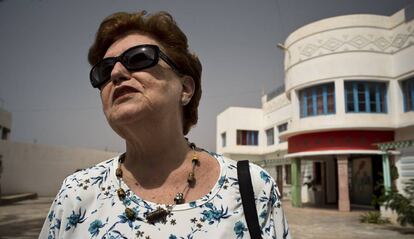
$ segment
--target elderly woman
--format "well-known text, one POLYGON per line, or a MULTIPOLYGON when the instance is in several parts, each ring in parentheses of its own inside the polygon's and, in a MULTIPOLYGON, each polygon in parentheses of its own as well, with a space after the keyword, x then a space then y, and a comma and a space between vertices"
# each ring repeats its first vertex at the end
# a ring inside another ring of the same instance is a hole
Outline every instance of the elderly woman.
MULTIPOLYGON (((112 14, 102 22, 98 30, 95 41, 89 51, 88 59, 92 67, 90 74, 91 85, 99 90, 105 116, 112 129, 126 141, 126 153, 87 169, 74 173, 66 178, 52 206, 40 234, 39 238, 215 238, 251 238, 240 194, 236 162, 230 159, 198 148, 184 137, 198 120, 197 109, 201 95, 201 65, 197 57, 189 51, 186 37, 169 14, 164 12, 148 15, 144 12, 112 14)), ((260 167, 250 164, 250 172, 255 196, 256 216, 262 238, 290 238, 274 180, 260 167)))

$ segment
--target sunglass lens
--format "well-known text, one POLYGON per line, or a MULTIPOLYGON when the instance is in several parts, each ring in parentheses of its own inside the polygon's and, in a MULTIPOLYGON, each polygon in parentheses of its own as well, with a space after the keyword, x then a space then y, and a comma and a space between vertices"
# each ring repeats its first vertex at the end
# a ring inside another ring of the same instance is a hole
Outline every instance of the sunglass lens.
POLYGON ((95 79, 95 83, 98 87, 99 86, 107 82, 110 78, 111 73, 114 66, 114 60, 112 59, 106 59, 102 61, 95 67, 95 68, 92 74, 93 74, 93 78, 95 79))
POLYGON ((125 58, 123 62, 128 69, 131 70, 137 71, 151 67, 157 64, 157 54, 155 49, 151 47, 147 46, 144 47, 136 48, 125 54, 125 58))

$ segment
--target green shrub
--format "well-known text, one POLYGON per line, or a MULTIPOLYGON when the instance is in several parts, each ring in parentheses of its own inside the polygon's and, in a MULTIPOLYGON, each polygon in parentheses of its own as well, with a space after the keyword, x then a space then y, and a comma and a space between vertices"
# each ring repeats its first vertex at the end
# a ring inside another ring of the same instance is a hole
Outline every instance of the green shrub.
POLYGON ((403 226, 409 225, 414 226, 414 179, 410 179, 406 184, 404 190, 406 196, 402 195, 396 189, 390 191, 384 195, 381 201, 385 208, 389 208, 395 211, 398 216, 397 221, 403 226))
POLYGON ((382 218, 380 212, 376 211, 370 211, 361 215, 360 216, 359 220, 361 221, 359 222, 365 223, 382 224, 386 224, 390 223, 390 220, 387 218, 382 218))

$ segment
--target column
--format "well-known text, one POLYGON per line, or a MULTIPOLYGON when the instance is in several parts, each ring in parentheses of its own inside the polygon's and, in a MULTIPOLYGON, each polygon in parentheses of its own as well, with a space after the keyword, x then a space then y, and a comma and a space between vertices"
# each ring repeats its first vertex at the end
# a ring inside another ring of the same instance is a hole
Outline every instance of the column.
POLYGON ((382 155, 383 173, 384 187, 385 193, 388 193, 391 189, 391 179, 390 172, 389 155, 386 153, 382 155))
POLYGON ((295 207, 300 207, 302 206, 301 195, 301 168, 300 159, 298 158, 293 158, 291 161, 291 168, 292 186, 291 190, 292 198, 292 206, 295 207))
POLYGON ((339 211, 350 211, 350 205, 348 179, 348 156, 341 155, 337 157, 338 167, 338 188, 339 194, 338 207, 339 211))

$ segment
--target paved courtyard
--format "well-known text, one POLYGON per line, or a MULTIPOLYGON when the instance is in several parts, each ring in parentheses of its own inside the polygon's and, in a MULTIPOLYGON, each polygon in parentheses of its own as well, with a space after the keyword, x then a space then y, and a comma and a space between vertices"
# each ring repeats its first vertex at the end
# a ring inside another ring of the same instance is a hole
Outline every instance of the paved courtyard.
MULTIPOLYGON (((414 238, 414 229, 406 229, 390 226, 382 226, 359 223, 358 218, 361 212, 340 213, 334 210, 306 208, 292 208, 287 200, 284 205, 293 238, 298 239, 306 239, 310 238, 325 239, 346 239, 350 238, 355 239, 381 239, 414 238)), ((11 238, 15 239, 17 238, 22 239, 37 238, 44 220, 48 212, 52 199, 50 198, 41 198, 34 200, 28 200, 13 204, 4 206, 0 206, 0 238, 5 239, 11 238)))

